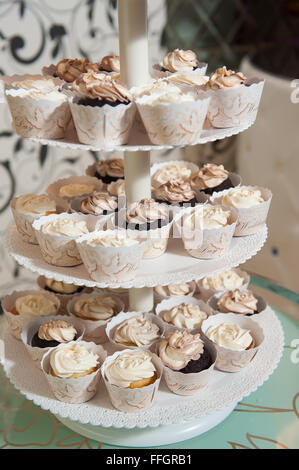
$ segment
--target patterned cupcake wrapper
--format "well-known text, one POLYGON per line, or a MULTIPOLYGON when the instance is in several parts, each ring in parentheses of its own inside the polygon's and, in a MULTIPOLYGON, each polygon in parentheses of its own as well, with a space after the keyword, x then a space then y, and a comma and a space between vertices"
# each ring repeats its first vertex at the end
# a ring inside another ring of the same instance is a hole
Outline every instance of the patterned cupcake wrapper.
POLYGON ((36 217, 32 215, 28 214, 23 214, 15 210, 15 203, 16 197, 11 202, 11 209, 14 219, 18 232, 24 241, 27 243, 38 245, 38 242, 36 237, 35 232, 32 226, 33 222, 39 218, 39 216, 36 217))

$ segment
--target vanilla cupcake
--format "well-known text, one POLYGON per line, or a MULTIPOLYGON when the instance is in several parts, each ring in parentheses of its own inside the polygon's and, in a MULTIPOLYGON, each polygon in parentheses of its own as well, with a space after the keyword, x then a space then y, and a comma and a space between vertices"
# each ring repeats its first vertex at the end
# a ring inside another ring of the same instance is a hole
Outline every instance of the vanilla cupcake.
POLYGON ((241 179, 237 174, 231 173, 224 169, 223 165, 217 165, 213 163, 207 163, 197 172, 192 175, 191 180, 191 186, 194 191, 199 192, 203 192, 206 194, 211 195, 216 192, 216 193, 232 187, 240 185, 241 179))
POLYGON ((152 166, 151 171, 151 180, 152 188, 158 188, 158 187, 168 183, 170 181, 183 181, 190 182, 192 174, 198 171, 198 166, 193 163, 186 161, 182 161, 178 160, 165 163, 158 163, 152 166))
POLYGON ((12 199, 10 204, 16 225, 18 231, 25 242, 34 244, 38 244, 32 224, 36 220, 42 216, 44 216, 58 213, 56 202, 46 195, 26 194, 12 199))
POLYGON ((171 284, 163 286, 154 286, 154 292, 155 300, 158 302, 170 297, 180 297, 184 296, 188 297, 192 297, 195 291, 196 285, 194 281, 186 283, 184 282, 177 284, 171 284))
POLYGON ((205 75, 207 68, 207 64, 199 62, 196 53, 190 50, 175 49, 167 54, 163 59, 161 64, 156 64, 153 66, 155 77, 160 78, 167 77, 173 74, 182 73, 195 73, 201 75, 205 75))
POLYGON ((114 354, 106 359, 102 367, 102 375, 113 406, 120 411, 129 412, 138 412, 151 406, 156 396, 163 370, 162 366, 158 357, 148 351, 138 349, 134 350, 125 350, 114 354))
POLYGON ((207 276, 201 279, 197 283, 197 288, 200 298, 205 301, 212 297, 212 296, 216 294, 227 290, 242 289, 246 289, 248 286, 250 281, 250 277, 247 272, 243 271, 239 269, 232 269, 215 274, 211 276, 207 276))
POLYGON ((75 285, 70 283, 66 283, 62 281, 58 281, 54 279, 50 279, 43 276, 38 276, 37 283, 41 290, 42 289, 51 292, 56 295, 60 302, 60 306, 59 313, 61 315, 67 315, 67 309, 66 307, 68 302, 69 302, 73 295, 78 294, 82 292, 88 292, 91 290, 83 286, 75 285))
POLYGON ((235 289, 226 291, 221 294, 217 294, 212 297, 209 301, 209 305, 215 310, 222 313, 231 313, 245 315, 249 316, 262 313, 266 308, 266 303, 261 297, 256 295, 251 292, 246 290, 235 289))
POLYGON ((206 312, 201 309, 199 305, 195 305, 182 303, 182 304, 172 307, 172 308, 161 313, 161 317, 163 321, 177 328, 184 329, 192 330, 200 328, 202 323, 208 316, 206 312))

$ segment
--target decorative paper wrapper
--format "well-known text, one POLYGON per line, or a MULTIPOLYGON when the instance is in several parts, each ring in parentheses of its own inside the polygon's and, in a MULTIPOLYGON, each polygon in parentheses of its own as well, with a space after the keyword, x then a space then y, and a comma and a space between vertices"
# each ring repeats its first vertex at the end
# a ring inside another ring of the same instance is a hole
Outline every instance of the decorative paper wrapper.
MULTIPOLYGON (((85 341, 92 341, 97 344, 101 344, 107 342, 106 327, 111 320, 98 320, 96 321, 84 319, 75 315, 74 306, 77 300, 83 297, 86 298, 94 297, 101 294, 94 292, 90 293, 92 294, 76 294, 70 301, 67 305, 67 310, 70 317, 78 322, 85 331, 84 336, 85 341)), ((122 301, 116 295, 108 294, 117 301, 118 307, 117 317, 124 309, 124 305, 122 301)))
MULTIPOLYGON (((159 64, 154 64, 153 67, 153 71, 154 77, 158 79, 163 78, 167 78, 167 77, 175 75, 177 73, 185 73, 183 72, 175 72, 175 73, 168 71, 163 71, 163 64, 161 63, 159 64)), ((205 75, 207 70, 208 64, 206 63, 199 63, 199 64, 198 68, 188 73, 193 74, 205 75)))
POLYGON ((176 165, 180 166, 185 167, 191 170, 191 174, 195 173, 199 171, 199 167, 195 164, 194 163, 182 160, 179 160, 175 161, 170 161, 157 163, 151 166, 151 183, 153 188, 157 188, 162 184, 158 181, 156 181, 154 177, 157 172, 167 166, 172 165, 176 165))
POLYGON ((202 334, 206 341, 215 346, 217 353, 217 357, 215 367, 220 370, 226 372, 238 372, 250 364, 258 352, 264 340, 264 334, 262 329, 259 324, 250 318, 245 316, 232 314, 218 314, 210 317, 202 323, 202 334), (240 351, 235 351, 224 348, 211 341, 205 334, 207 330, 210 326, 215 326, 222 323, 233 324, 237 324, 244 329, 250 330, 252 337, 253 337, 255 346, 251 349, 240 351))
POLYGON ((134 412, 138 412, 148 408, 152 405, 155 399, 163 372, 163 366, 159 358, 154 354, 148 351, 152 357, 152 361, 155 366, 158 378, 154 383, 145 387, 133 389, 118 387, 109 383, 105 376, 105 369, 108 364, 116 359, 121 354, 125 352, 129 352, 132 350, 126 349, 125 350, 116 352, 112 356, 108 356, 102 367, 102 376, 105 384, 112 404, 117 410, 130 413, 134 412))
MULTIPOLYGON (((61 188, 64 186, 72 184, 82 184, 94 187, 93 188, 93 191, 106 191, 106 185, 94 177, 87 176, 81 175, 83 176, 74 176, 58 180, 50 185, 46 190, 49 195, 59 202, 66 204, 66 202, 70 203, 76 197, 67 198, 69 197, 61 197, 59 193, 61 188)), ((87 194, 84 196, 87 197, 87 194)))
POLYGON ((245 125, 246 123, 253 122, 256 118, 260 101, 262 95, 264 84, 264 80, 255 80, 248 86, 244 86, 234 89, 229 89, 209 90, 207 93, 211 98, 207 115, 209 120, 213 127, 222 128, 245 125))
POLYGON ((182 395, 186 396, 195 395, 199 393, 206 388, 209 384, 213 370, 215 365, 217 354, 216 349, 213 344, 204 341, 205 347, 210 353, 213 361, 211 365, 208 369, 195 373, 191 373, 185 374, 179 371, 175 371, 164 365, 164 378, 166 382, 169 389, 174 393, 178 395, 182 395))
POLYGON ((77 104, 77 98, 73 97, 70 101, 70 106, 73 118, 79 141, 85 144, 97 146, 106 145, 108 146, 123 145, 128 142, 136 111, 135 103, 132 102, 127 105, 121 104, 114 107, 109 105, 105 105, 101 107, 95 105, 95 107, 77 104))
POLYGON ((204 122, 206 117, 210 99, 208 96, 205 95, 192 102, 164 104, 147 104, 148 98, 147 96, 140 98, 136 100, 137 106, 151 142, 157 145, 192 145, 199 141, 204 122))
MULTIPOLYGON (((248 317, 253 316, 255 320, 256 319, 266 310, 267 306, 267 305, 264 299, 260 296, 250 291, 247 291, 252 294, 253 294, 256 299, 258 300, 257 307, 257 313, 255 314, 250 315, 252 314, 244 315, 248 317)), ((218 307, 218 301, 223 292, 218 292, 220 293, 215 294, 209 299, 208 304, 213 310, 215 314, 223 313, 226 315, 228 314, 220 311, 218 307)), ((235 315, 239 315, 244 316, 241 314, 237 314, 235 315)))
MULTIPOLYGON (((265 201, 249 208, 236 208, 238 216, 238 220, 236 226, 234 236, 245 236, 253 234, 259 231, 263 227, 266 222, 272 198, 272 193, 269 189, 255 186, 247 186, 247 189, 260 190, 263 198, 265 201)), ((225 190, 211 197, 210 200, 212 204, 217 204, 221 203, 222 199, 230 190, 225 190)))
MULTIPOLYGON (((234 188, 238 187, 242 184, 242 180, 241 176, 235 173, 230 172, 229 171, 228 176, 234 188)), ((219 194, 222 194, 222 192, 220 192, 214 191, 212 196, 208 195, 207 196, 207 200, 211 201, 212 197, 218 197, 219 194)), ((204 192, 199 190, 195 190, 197 198, 200 198, 201 196, 201 195, 205 194, 204 192)))
MULTIPOLYGON (((185 225, 183 219, 182 233, 182 237, 185 248, 192 257, 203 259, 214 259, 223 256, 229 249, 234 234, 238 216, 235 210, 231 208, 223 207, 224 210, 229 210, 231 214, 228 220, 228 225, 217 229, 201 230, 191 230, 185 225)), ((183 217, 193 211, 189 208, 184 212, 183 217)))
MULTIPOLYGON (((129 349, 133 350, 139 348, 137 349, 149 350, 153 352, 155 351, 155 347, 159 339, 155 341, 151 344, 147 346, 126 346, 121 344, 114 341, 114 335, 117 327, 129 319, 138 316, 142 315, 143 312, 127 312, 125 313, 121 313, 112 319, 107 325, 106 330, 106 334, 110 343, 119 351, 122 350, 129 349)), ((163 337, 165 328, 163 323, 160 318, 156 315, 151 313, 145 313, 145 318, 150 320, 159 327, 160 331, 160 338, 163 337)))
POLYGON ((76 239, 80 237, 63 236, 54 234, 44 233, 42 230, 43 225, 49 222, 59 219, 67 219, 79 221, 86 221, 88 229, 91 232, 96 229, 97 219, 93 216, 89 216, 81 214, 69 214, 64 213, 57 215, 53 215, 42 217, 34 222, 33 226, 40 248, 43 257, 46 262, 52 265, 66 267, 76 266, 82 264, 82 260, 76 244, 76 239))
MULTIPOLYGON (((197 282, 197 294, 203 301, 207 301, 216 294, 220 293, 222 294, 226 289, 222 291, 219 291, 211 289, 207 289, 203 287, 202 283, 202 279, 197 282)), ((242 291, 247 289, 250 282, 250 277, 248 273, 247 272, 240 269, 232 269, 232 271, 236 272, 239 276, 243 278, 243 284, 241 287, 242 291)))
MULTIPOLYGON (((11 294, 4 297, 2 301, 2 307, 5 314, 8 326, 11 332, 17 339, 21 339, 21 333, 24 327, 35 319, 40 318, 35 316, 30 316, 14 315, 11 311, 15 306, 17 298, 28 295, 33 294, 41 294, 39 290, 25 290, 23 291, 15 291, 11 294)), ((60 307, 60 302, 58 298, 53 294, 49 292, 45 291, 42 294, 54 303, 57 308, 53 315, 58 314, 60 307)))
POLYGON ((37 319, 32 321, 24 327, 21 333, 21 339, 25 346, 28 352, 36 367, 41 368, 40 364, 43 356, 47 351, 55 349, 52 347, 44 348, 34 347, 30 345, 34 336, 38 331, 41 325, 45 324, 51 320, 61 320, 66 321, 71 324, 76 328, 78 338, 73 341, 77 342, 82 340, 84 333, 84 328, 74 319, 70 319, 66 320, 65 316, 57 315, 53 316, 41 317, 37 319))
MULTIPOLYGON (((156 292, 154 287, 154 297, 155 305, 159 304, 160 303, 164 300, 168 300, 170 298, 177 298, 178 296, 173 296, 175 295, 169 296, 164 296, 157 293, 156 292)), ((184 297, 182 298, 187 299, 193 297, 194 294, 196 289, 196 285, 195 281, 192 281, 187 283, 190 287, 190 291, 187 295, 183 296, 179 296, 180 297, 184 297)))
MULTIPOLYGON (((100 378, 100 366, 97 371, 83 377, 79 378, 68 379, 55 377, 50 374, 50 355, 54 348, 43 356, 41 364, 41 367, 45 375, 51 389, 56 398, 60 401, 67 403, 75 404, 87 402, 93 398, 97 391, 98 385, 100 378)), ((99 345, 82 341, 79 343, 83 345, 88 349, 99 356, 99 366, 103 363, 107 355, 106 351, 99 345)), ((74 343, 70 342, 69 345, 74 343)), ((57 347, 61 349, 61 346, 57 347)))
POLYGON ((6 91, 6 96, 13 122, 13 127, 16 133, 24 137, 30 137, 50 139, 59 139, 64 137, 72 118, 68 101, 57 100, 57 101, 42 99, 35 99, 29 96, 30 91, 19 89, 17 90, 11 89, 6 91))
MULTIPOLYGON (((78 292, 74 292, 73 294, 64 294, 53 292, 55 296, 59 299, 60 302, 59 315, 68 315, 67 308, 67 304, 73 297, 73 296, 78 294, 78 292)), ((45 290, 49 292, 46 288, 46 278, 43 276, 39 276, 37 279, 37 283, 40 289, 45 290)), ((84 287, 79 293, 81 294, 90 292, 90 288, 84 287)))
MULTIPOLYGON (((143 241, 140 243, 130 246, 110 247, 92 246, 87 244, 87 241, 95 236, 95 233, 91 234, 85 235, 76 240, 77 246, 84 264, 91 278, 96 281, 101 282, 117 283, 134 279, 141 262, 143 256, 148 246, 148 240, 143 241)), ((102 235, 107 235, 116 232, 116 230, 107 230, 105 231, 98 231, 97 234, 102 235)), ((122 231, 118 229, 117 232, 122 231)), ((131 232, 127 230, 126 233, 131 232)))
POLYGON ((201 300, 197 299, 193 297, 179 296, 181 297, 170 297, 158 304, 155 309, 156 315, 160 318, 164 325, 165 329, 165 335, 173 332, 177 330, 183 331, 187 331, 193 334, 201 333, 200 327, 190 329, 184 328, 180 328, 166 322, 163 317, 163 314, 167 311, 183 303, 189 305, 189 304, 194 305, 198 305, 202 311, 206 313, 208 317, 214 314, 212 308, 201 300))
MULTIPOLYGON (((194 208, 194 206, 189 203, 184 203, 184 206, 172 205, 170 210, 174 220, 173 225, 172 237, 175 238, 182 238, 182 233, 183 225, 182 227, 183 220, 182 216, 188 208, 191 212, 194 208)), ((196 192, 196 198, 197 204, 195 204, 195 206, 207 204, 209 203, 209 196, 204 193, 200 191, 196 192)))
MULTIPOLYGON (((21 82, 25 80, 38 80, 43 79, 46 77, 45 76, 38 74, 33 75, 31 74, 15 74, 10 76, 6 75, 0 77, 0 103, 4 103, 5 101, 5 89, 15 88, 12 86, 14 82, 21 82)), ((61 80, 57 78, 53 82, 57 83, 57 87, 61 84, 61 80)), ((31 90, 34 91, 38 91, 36 90, 31 90)))

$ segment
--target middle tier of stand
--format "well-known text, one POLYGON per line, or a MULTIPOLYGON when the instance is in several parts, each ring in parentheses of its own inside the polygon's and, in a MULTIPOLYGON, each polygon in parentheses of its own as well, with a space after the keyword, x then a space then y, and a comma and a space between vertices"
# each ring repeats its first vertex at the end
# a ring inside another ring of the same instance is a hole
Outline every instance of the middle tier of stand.
POLYGON ((46 277, 81 286, 104 288, 108 287, 121 288, 133 288, 153 287, 159 285, 175 284, 197 280, 215 273, 230 269, 238 266, 257 254, 266 241, 268 232, 266 225, 254 235, 243 237, 234 237, 229 252, 223 257, 210 260, 201 260, 190 256, 185 250, 181 239, 170 239, 166 253, 159 258, 143 261, 135 279, 127 282, 117 283, 101 283, 91 280, 84 265, 69 268, 57 267, 46 263, 42 257, 39 246, 23 242, 14 225, 7 233, 6 245, 9 252, 19 264, 30 270, 46 277))

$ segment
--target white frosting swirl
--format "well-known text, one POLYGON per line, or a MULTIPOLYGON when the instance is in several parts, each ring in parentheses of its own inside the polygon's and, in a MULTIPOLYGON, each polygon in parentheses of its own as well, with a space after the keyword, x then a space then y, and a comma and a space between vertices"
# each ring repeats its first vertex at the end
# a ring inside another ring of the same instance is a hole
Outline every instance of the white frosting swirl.
POLYGON ((264 200, 261 194, 261 191, 257 189, 252 189, 242 186, 244 187, 239 187, 230 189, 226 195, 222 199, 222 204, 230 206, 239 209, 245 208, 249 208, 260 204, 264 202, 264 200))
POLYGON ((96 236, 92 238, 87 241, 87 244, 94 247, 99 246, 109 248, 126 246, 128 247, 136 245, 140 243, 140 240, 134 238, 130 238, 123 234, 119 233, 114 233, 116 234, 108 234, 106 235, 96 236))
POLYGON ((154 292, 159 295, 164 297, 177 296, 184 296, 189 294, 192 290, 192 285, 191 285, 187 283, 181 283, 179 284, 170 284, 166 286, 158 286, 154 287, 154 292))
POLYGON ((192 85, 201 86, 205 85, 208 81, 210 77, 199 75, 200 74, 195 74, 191 72, 181 72, 173 74, 167 77, 167 82, 169 82, 180 85, 192 85))
POLYGON ((81 297, 75 302, 73 307, 75 315, 80 318, 88 320, 99 321, 106 321, 110 319, 119 312, 119 304, 115 299, 110 296, 102 295, 98 295, 94 296, 86 297, 81 297))
POLYGON ((163 312, 162 317, 164 321, 178 328, 182 328, 189 329, 199 328, 204 320, 206 320, 208 316, 207 313, 200 309, 200 305, 195 305, 183 303, 168 310, 163 312))
POLYGON ((74 237, 78 237, 88 233, 87 225, 85 221, 79 221, 71 219, 66 218, 64 219, 60 218, 46 223, 42 227, 42 232, 46 234, 50 234, 58 236, 74 237))
POLYGON ((28 317, 33 316, 44 316, 48 315, 55 314, 57 310, 57 307, 54 302, 44 295, 40 294, 29 294, 24 296, 18 297, 16 300, 15 306, 16 310, 19 315, 28 317))
POLYGON ((144 199, 130 205, 126 211, 126 222, 136 224, 141 224, 149 222, 153 222, 158 220, 162 220, 166 218, 168 213, 168 210, 166 206, 157 202, 153 199, 144 199))
POLYGON ((161 341, 159 347, 159 356, 161 360, 165 365, 173 370, 180 370, 187 366, 190 360, 198 360, 204 351, 204 345, 199 334, 193 335, 185 331, 176 331, 169 336, 161 341))
POLYGON ((144 379, 148 379, 154 376, 156 372, 156 368, 152 361, 151 355, 145 351, 139 350, 133 350, 135 351, 121 353, 115 360, 107 364, 105 368, 105 376, 108 382, 113 385, 124 388, 129 388, 132 383, 137 382, 144 379))
POLYGON ((218 308, 221 312, 227 313, 231 312, 241 314, 254 314, 257 309, 258 299, 250 292, 237 289, 224 292, 219 299, 217 304, 218 308))
POLYGON ((127 320, 117 327, 114 334, 114 342, 122 344, 133 344, 139 347, 144 346, 149 346, 160 338, 160 331, 158 326, 150 319, 146 319, 145 313, 140 315, 133 317, 127 320))
POLYGON ((27 194, 18 197, 15 202, 15 210, 23 214, 27 214, 37 216, 41 216, 50 214, 56 212, 56 205, 55 201, 51 200, 48 196, 44 195, 27 194))
POLYGON ((187 181, 190 179, 191 175, 191 169, 190 169, 183 165, 173 164, 164 166, 155 173, 152 178, 154 182, 158 182, 159 186, 165 184, 170 181, 176 181, 180 180, 187 181))
POLYGON ((192 211, 190 215, 186 217, 185 222, 187 226, 189 226, 194 230, 206 230, 217 229, 228 225, 228 220, 230 216, 230 212, 224 210, 219 206, 214 206, 207 204, 206 205, 197 207, 192 211))
POLYGON ((208 338, 215 343, 221 347, 235 351, 242 351, 247 349, 253 343, 253 338, 250 333, 250 330, 243 329, 237 324, 232 325, 232 324, 221 323, 221 324, 210 326, 205 333, 208 338))
POLYGON ((230 270, 208 277, 202 278, 201 284, 204 289, 209 289, 217 291, 223 291, 229 289, 229 290, 239 288, 244 284, 244 279, 240 276, 234 271, 230 270))
POLYGON ((84 345, 78 343, 76 344, 60 346, 51 353, 50 358, 50 364, 52 369, 56 376, 63 378, 69 378, 75 374, 83 374, 90 371, 98 366, 98 356, 92 352, 87 349, 84 345))

